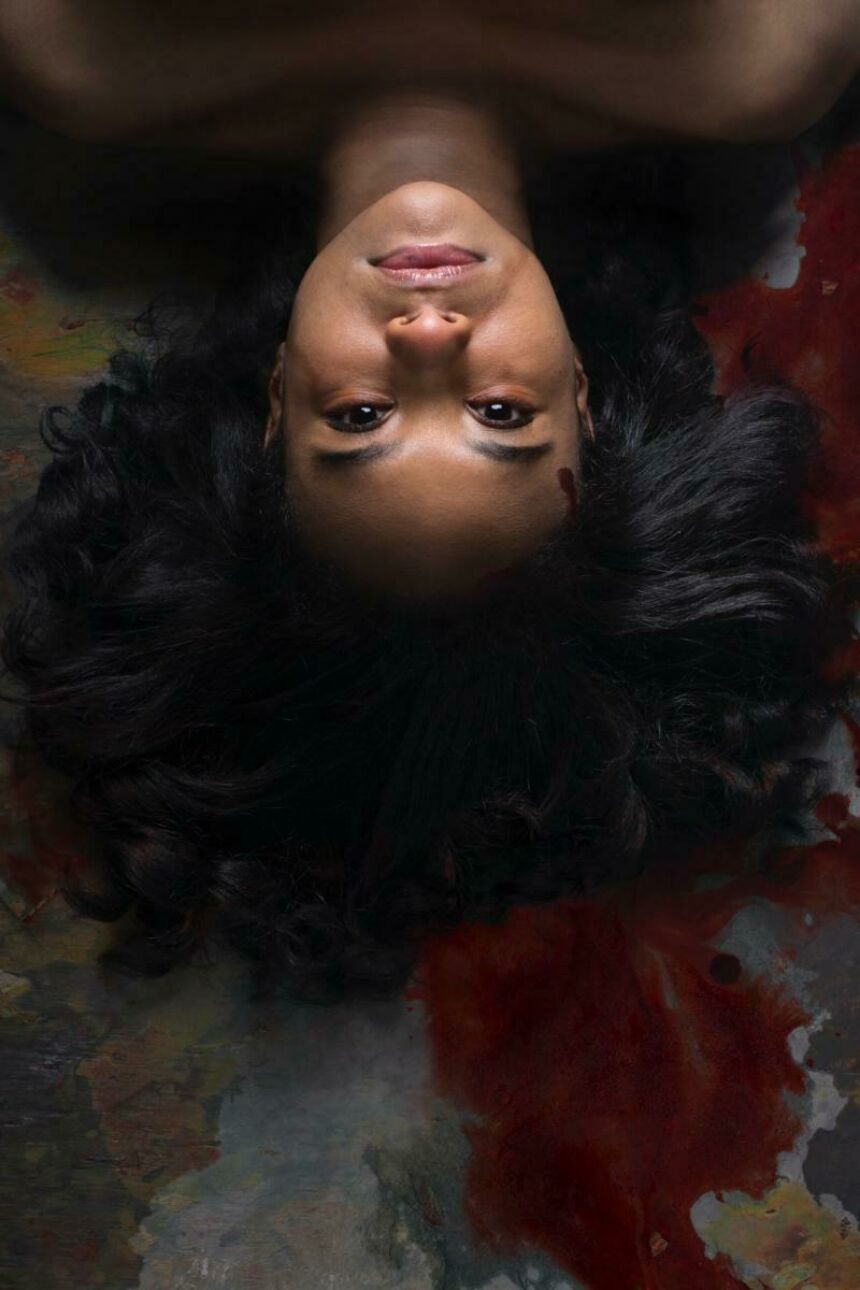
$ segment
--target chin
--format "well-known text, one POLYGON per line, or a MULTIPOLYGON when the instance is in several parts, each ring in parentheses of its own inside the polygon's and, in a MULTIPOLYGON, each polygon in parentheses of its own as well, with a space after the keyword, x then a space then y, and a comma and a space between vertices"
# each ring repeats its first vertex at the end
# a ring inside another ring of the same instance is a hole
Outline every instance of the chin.
POLYGON ((483 222, 491 224, 497 223, 475 200, 459 189, 443 183, 422 180, 401 185, 384 196, 376 205, 376 210, 383 206, 397 212, 402 218, 415 221, 411 231, 425 239, 452 232, 450 222, 453 216, 460 212, 467 213, 472 220, 479 219, 483 222))

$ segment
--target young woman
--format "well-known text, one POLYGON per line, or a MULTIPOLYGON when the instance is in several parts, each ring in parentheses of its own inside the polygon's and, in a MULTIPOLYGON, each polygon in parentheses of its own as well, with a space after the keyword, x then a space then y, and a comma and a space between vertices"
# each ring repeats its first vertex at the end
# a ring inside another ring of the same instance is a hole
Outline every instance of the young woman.
MULTIPOLYGON (((569 175, 579 201, 538 201, 539 178, 524 160, 524 116, 501 105, 497 91, 444 84, 378 89, 324 120, 312 246, 297 234, 305 215, 270 192, 213 316, 166 348, 119 355, 72 415, 50 412, 46 427, 56 454, 10 554, 20 596, 3 643, 8 670, 25 686, 28 728, 41 753, 75 780, 75 802, 94 829, 97 885, 74 898, 89 912, 112 919, 134 906, 141 929, 123 959, 159 971, 211 938, 223 937, 273 976, 396 981, 423 929, 623 878, 665 848, 787 819, 815 797, 817 768, 801 747, 822 730, 851 688, 826 666, 849 639, 857 579, 818 553, 799 498, 816 450, 815 415, 795 391, 758 389, 728 401, 713 394, 710 359, 681 304, 677 265, 643 205, 613 226, 609 195, 588 189, 585 165, 569 175)), ((128 127, 158 106, 129 76, 128 127)), ((237 119, 239 91, 229 112, 207 116, 210 141, 237 119)), ((76 128, 92 134, 100 83, 76 128)), ((467 22, 444 48, 468 49, 467 22)), ((180 103, 177 73, 165 101, 180 103)), ((120 68, 132 48, 116 38, 120 68)))

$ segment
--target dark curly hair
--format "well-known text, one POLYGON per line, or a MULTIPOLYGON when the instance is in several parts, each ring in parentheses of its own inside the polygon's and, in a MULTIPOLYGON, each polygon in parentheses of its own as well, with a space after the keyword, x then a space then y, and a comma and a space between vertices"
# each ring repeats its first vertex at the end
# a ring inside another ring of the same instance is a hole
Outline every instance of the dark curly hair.
POLYGON ((622 881, 662 849, 792 820, 820 793, 820 763, 797 751, 825 729, 853 686, 824 665, 851 637, 858 576, 819 553, 799 498, 818 454, 815 414, 791 388, 757 388, 727 399, 714 395, 711 361, 685 306, 679 232, 664 208, 611 229, 595 189, 544 258, 590 377, 596 441, 583 444, 581 496, 570 526, 523 567, 506 573, 453 613, 362 600, 335 570, 303 556, 286 502, 282 451, 263 447, 267 379, 310 249, 311 218, 282 204, 280 245, 259 222, 241 230, 246 255, 204 324, 189 332, 150 327, 138 352, 120 352, 73 412, 50 409, 42 430, 54 454, 8 554, 18 599, 6 625, 3 660, 24 691, 25 733, 43 758, 73 780, 72 801, 94 832, 92 875, 66 895, 85 914, 112 920, 133 908, 137 930, 109 953, 112 963, 157 974, 204 945, 229 944, 252 961, 258 986, 390 988, 404 979, 420 935, 464 917, 496 917, 513 904, 622 881))

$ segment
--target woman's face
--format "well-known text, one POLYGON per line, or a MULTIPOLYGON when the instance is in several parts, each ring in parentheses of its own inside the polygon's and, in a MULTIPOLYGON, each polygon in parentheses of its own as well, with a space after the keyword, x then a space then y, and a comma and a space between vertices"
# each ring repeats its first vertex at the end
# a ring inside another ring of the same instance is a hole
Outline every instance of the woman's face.
POLYGON ((357 580, 418 596, 464 589, 493 571, 527 557, 562 526, 571 506, 581 432, 590 432, 585 378, 551 284, 533 252, 470 197, 442 183, 424 182, 400 186, 360 214, 323 248, 302 280, 270 387, 271 409, 266 441, 283 429, 289 494, 302 532, 315 550, 345 567, 357 580), (394 274, 374 262, 415 244, 462 247, 480 258, 457 270, 394 274))

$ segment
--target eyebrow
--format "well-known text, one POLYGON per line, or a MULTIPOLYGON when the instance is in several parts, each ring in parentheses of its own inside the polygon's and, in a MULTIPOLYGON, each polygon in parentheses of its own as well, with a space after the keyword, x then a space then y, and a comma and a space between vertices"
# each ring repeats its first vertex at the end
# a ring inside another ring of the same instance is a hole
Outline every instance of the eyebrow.
MULTIPOLYGON (((317 461, 329 465, 337 466, 355 463, 364 463, 397 454, 400 450, 400 445, 393 443, 387 444, 371 444, 345 451, 331 450, 317 450, 314 457, 317 461)), ((551 450, 553 444, 546 442, 541 444, 524 446, 504 444, 498 444, 492 441, 469 444, 474 453, 496 461, 509 462, 513 461, 528 462, 541 457, 551 450)))

